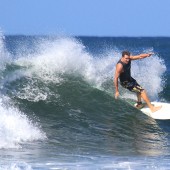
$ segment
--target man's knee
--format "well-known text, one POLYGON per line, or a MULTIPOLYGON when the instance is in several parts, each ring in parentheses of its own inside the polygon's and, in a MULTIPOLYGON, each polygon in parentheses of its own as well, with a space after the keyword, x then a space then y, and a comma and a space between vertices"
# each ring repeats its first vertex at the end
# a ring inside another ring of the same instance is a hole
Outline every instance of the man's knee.
POLYGON ((143 89, 139 92, 142 93, 146 93, 145 89, 143 89))

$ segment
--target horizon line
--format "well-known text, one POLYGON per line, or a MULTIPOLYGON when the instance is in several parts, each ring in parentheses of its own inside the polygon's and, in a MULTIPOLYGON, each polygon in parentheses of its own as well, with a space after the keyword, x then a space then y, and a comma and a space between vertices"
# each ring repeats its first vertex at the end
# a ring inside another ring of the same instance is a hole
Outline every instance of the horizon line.
POLYGON ((114 35, 115 36, 102 35, 98 36, 100 35, 65 35, 61 34, 63 35, 59 34, 58 35, 56 34, 48 34, 50 35, 46 34, 3 34, 1 35, 8 36, 59 36, 63 37, 61 36, 65 37, 63 36, 68 37, 88 37, 103 38, 170 38, 170 36, 166 36, 162 35, 154 36, 153 35, 149 36, 141 36, 139 35, 140 36, 135 36, 119 35, 118 36, 114 35))

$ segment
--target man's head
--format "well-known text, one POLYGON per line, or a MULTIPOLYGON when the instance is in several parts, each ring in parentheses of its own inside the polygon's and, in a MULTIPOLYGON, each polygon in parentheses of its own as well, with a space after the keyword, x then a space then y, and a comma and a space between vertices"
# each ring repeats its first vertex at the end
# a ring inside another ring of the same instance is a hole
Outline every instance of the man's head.
POLYGON ((123 51, 122 54, 122 61, 127 64, 129 63, 130 57, 130 52, 128 51, 123 51))
POLYGON ((128 51, 123 51, 122 53, 122 57, 126 56, 124 55, 130 56, 130 52, 128 51))

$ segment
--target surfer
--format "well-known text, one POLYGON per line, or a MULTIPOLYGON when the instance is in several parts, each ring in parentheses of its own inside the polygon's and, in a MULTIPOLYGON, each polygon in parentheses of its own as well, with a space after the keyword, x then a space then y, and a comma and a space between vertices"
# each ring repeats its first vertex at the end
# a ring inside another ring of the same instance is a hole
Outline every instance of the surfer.
POLYGON ((136 107, 138 108, 142 108, 143 107, 142 100, 143 99, 146 103, 152 112, 154 112, 160 109, 161 109, 162 106, 157 106, 152 105, 149 99, 145 90, 139 85, 135 79, 131 77, 131 61, 134 60, 142 59, 148 57, 149 57, 154 53, 149 53, 137 55, 135 56, 131 56, 129 51, 124 51, 123 50, 122 55, 121 59, 118 62, 116 66, 115 76, 114 76, 115 94, 115 98, 117 99, 119 95, 118 83, 118 79, 120 80, 120 84, 125 88, 131 91, 136 93, 137 95, 137 103, 136 107))

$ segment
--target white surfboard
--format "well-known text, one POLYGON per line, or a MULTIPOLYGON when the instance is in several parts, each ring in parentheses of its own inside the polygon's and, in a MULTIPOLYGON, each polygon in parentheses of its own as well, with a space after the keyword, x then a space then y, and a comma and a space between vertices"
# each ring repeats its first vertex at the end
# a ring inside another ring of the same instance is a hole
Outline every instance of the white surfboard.
POLYGON ((153 105, 158 106, 162 106, 162 107, 161 109, 157 111, 152 113, 150 109, 149 109, 147 105, 141 109, 140 110, 145 114, 155 119, 159 119, 163 120, 170 119, 170 103, 155 102, 151 102, 153 105))

